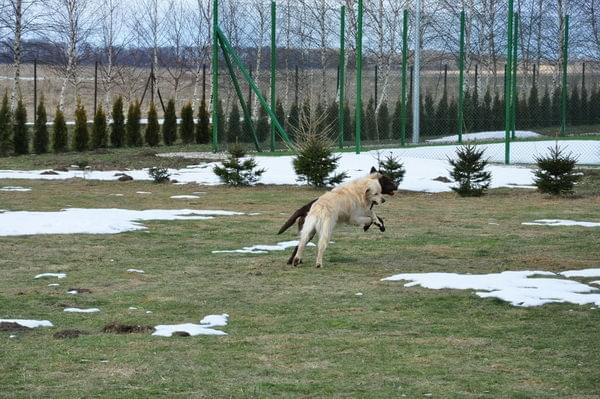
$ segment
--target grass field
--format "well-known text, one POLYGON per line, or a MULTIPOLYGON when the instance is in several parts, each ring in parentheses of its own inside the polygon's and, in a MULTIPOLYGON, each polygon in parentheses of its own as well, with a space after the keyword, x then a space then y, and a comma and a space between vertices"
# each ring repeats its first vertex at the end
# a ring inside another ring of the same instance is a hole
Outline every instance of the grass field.
POLYGON ((520 223, 546 217, 600 221, 600 173, 588 170, 575 198, 549 198, 528 190, 497 189, 484 198, 466 199, 450 194, 400 193, 381 207, 378 213, 386 219, 387 232, 339 227, 326 254, 324 269, 314 269, 314 249, 309 249, 302 267, 286 267, 287 251, 259 255, 210 253, 214 250, 231 249, 292 239, 293 233, 278 237, 275 233, 291 211, 321 193, 307 188, 262 186, 245 189, 193 186, 155 185, 149 182, 39 181, 2 180, 1 185, 32 186, 32 192, 0 192, 0 208, 12 210, 58 210, 65 207, 111 207, 133 209, 221 209, 260 214, 218 218, 201 221, 144 222, 149 230, 111 235, 46 235, 0 238, 0 318, 48 319, 56 326, 18 333, 0 332, 0 397, 94 397, 127 398, 166 397, 423 397, 600 398, 600 354, 597 349, 600 311, 572 304, 555 304, 534 308, 516 308, 498 300, 477 298, 471 291, 430 290, 379 280, 396 273, 443 271, 469 273, 527 270, 557 271, 598 266, 600 255, 600 229, 524 226, 520 223), (108 322, 148 325, 197 322, 206 315, 228 313, 227 336, 155 337, 149 333, 122 335, 101 332, 108 322), (63 313, 64 306, 99 307, 102 312, 88 315, 63 313), (33 280, 36 273, 67 272, 65 280, 33 280), (53 334, 68 328, 88 333, 77 338, 56 339, 53 334), (199 200, 175 200, 169 196, 204 191, 199 200), (66 293, 69 287, 86 288, 92 291, 74 296, 66 293), (144 269, 145 275, 126 273, 127 268, 144 269), (149 191, 153 194, 140 196, 135 191, 149 191), (57 281, 60 287, 46 286, 57 281))

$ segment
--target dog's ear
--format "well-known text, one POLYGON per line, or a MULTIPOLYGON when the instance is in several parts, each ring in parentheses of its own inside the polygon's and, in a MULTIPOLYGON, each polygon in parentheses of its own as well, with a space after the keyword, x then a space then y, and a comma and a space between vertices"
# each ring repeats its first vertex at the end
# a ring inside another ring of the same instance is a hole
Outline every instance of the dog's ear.
POLYGON ((378 173, 377 169, 374 167, 372 167, 370 171, 371 175, 373 173, 378 173))

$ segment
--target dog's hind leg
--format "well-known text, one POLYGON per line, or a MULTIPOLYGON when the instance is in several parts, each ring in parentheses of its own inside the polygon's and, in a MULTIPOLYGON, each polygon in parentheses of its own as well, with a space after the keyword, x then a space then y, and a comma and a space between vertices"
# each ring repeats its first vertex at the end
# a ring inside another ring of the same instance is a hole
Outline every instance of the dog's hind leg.
POLYGON ((318 268, 322 267, 323 263, 323 256, 326 249, 328 245, 332 235, 334 225, 329 218, 323 220, 319 230, 319 236, 318 249, 316 261, 316 267, 318 268))
POLYGON ((308 242, 314 237, 316 225, 316 220, 314 217, 308 216, 305 221, 304 225, 300 234, 300 240, 298 245, 295 250, 295 254, 292 263, 294 267, 301 263, 304 250, 308 242))
MULTIPOLYGON (((288 265, 291 265, 296 255, 298 250, 298 246, 296 246, 293 251, 287 262, 288 265)), ((313 230, 309 237, 308 242, 312 241, 317 231, 313 230)), ((301 264, 301 259, 300 262, 301 264)))

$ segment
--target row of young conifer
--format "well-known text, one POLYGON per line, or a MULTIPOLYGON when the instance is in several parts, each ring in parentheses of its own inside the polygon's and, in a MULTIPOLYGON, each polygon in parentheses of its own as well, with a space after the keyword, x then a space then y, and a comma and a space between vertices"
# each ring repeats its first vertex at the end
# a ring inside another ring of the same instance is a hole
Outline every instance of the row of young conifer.
MULTIPOLYGON (((52 124, 48 124, 46 110, 43 99, 38 104, 33 129, 33 140, 31 145, 30 128, 27 124, 27 113, 22 101, 18 102, 14 111, 10 110, 8 98, 5 93, 0 110, 0 155, 36 153, 78 151, 108 147, 138 146, 147 145, 153 147, 160 144, 171 145, 179 141, 184 144, 209 144, 211 134, 209 114, 204 100, 200 105, 196 114, 189 102, 181 109, 178 123, 174 101, 170 100, 166 106, 162 127, 159 122, 155 105, 150 103, 145 126, 141 122, 141 107, 137 101, 132 102, 125 117, 122 98, 118 96, 113 105, 109 120, 101 105, 97 108, 92 125, 88 127, 86 110, 80 102, 76 107, 74 128, 69 136, 64 113, 57 107, 52 124)), ((561 93, 559 87, 551 92, 547 87, 541 98, 534 84, 527 96, 521 95, 516 100, 516 129, 542 128, 560 125, 561 116, 561 93)), ((275 112, 288 134, 294 140, 294 133, 302 129, 304 124, 316 123, 320 131, 329 131, 332 138, 338 138, 338 126, 339 110, 337 101, 329 104, 318 103, 313 111, 309 102, 293 103, 287 113, 279 100, 275 112)), ((504 101, 497 92, 493 96, 488 88, 481 99, 476 91, 466 91, 464 98, 464 132, 499 130, 504 129, 504 101)), ((361 113, 363 140, 376 141, 399 140, 401 132, 401 102, 396 102, 392 113, 384 101, 377 107, 372 97, 361 113)), ((422 137, 431 137, 454 134, 457 129, 457 101, 444 93, 437 103, 429 93, 424 96, 420 109, 422 137)), ((596 85, 588 96, 587 89, 573 86, 567 102, 567 120, 570 125, 591 124, 600 123, 600 90, 596 85)), ((217 106, 219 142, 253 142, 252 132, 235 102, 226 119, 221 101, 217 106)), ((265 110, 260 107, 254 127, 258 142, 265 143, 270 137, 270 120, 265 110)), ((355 123, 354 112, 346 102, 344 116, 344 142, 354 140, 355 123)), ((406 132, 410 132, 412 118, 410 105, 406 113, 406 132)))

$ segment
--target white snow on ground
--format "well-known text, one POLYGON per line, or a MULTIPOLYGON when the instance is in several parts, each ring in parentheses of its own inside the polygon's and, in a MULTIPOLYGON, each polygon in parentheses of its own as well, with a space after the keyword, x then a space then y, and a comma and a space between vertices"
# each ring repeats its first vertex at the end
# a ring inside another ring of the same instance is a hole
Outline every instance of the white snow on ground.
MULTIPOLYGON (((413 191, 440 192, 450 191, 452 184, 431 180, 441 176, 448 177, 449 164, 446 159, 455 157, 457 145, 440 145, 391 149, 379 151, 383 155, 392 154, 400 159, 406 170, 405 178, 400 185, 400 189, 413 191)), ((292 163, 294 156, 256 156, 258 167, 266 169, 259 183, 281 185, 298 185, 292 163)), ((0 179, 40 179, 57 180, 77 177, 92 180, 117 180, 119 171, 80 171, 74 170, 65 172, 57 171, 58 175, 40 175, 45 170, 20 171, 0 170, 0 179)), ((511 187, 532 186, 533 180, 532 169, 518 166, 493 164, 487 168, 492 174, 491 187, 511 187)), ((341 157, 338 164, 338 171, 347 171, 350 178, 362 177, 376 164, 377 151, 370 151, 359 154, 349 153, 339 153, 341 157)), ((171 177, 183 183, 197 183, 207 185, 217 185, 222 183, 211 169, 220 163, 216 162, 194 167, 169 170, 171 177)), ((548 149, 554 147, 556 142, 552 140, 542 141, 518 142, 511 143, 511 163, 534 163, 536 156, 548 154, 548 149)), ((559 142, 560 146, 577 157, 580 163, 589 164, 600 164, 600 141, 588 140, 565 140, 559 142)), ((486 149, 485 156, 493 162, 504 162, 504 142, 478 146, 486 149)), ((151 180, 146 169, 125 172, 136 180, 151 180)))
POLYGON ((11 192, 25 192, 32 191, 32 189, 18 186, 3 186, 5 187, 0 187, 0 191, 11 192))
POLYGON ((176 332, 187 332, 190 336, 203 335, 227 335, 225 332, 213 329, 213 327, 219 327, 226 326, 228 321, 228 314, 224 314, 220 315, 209 315, 203 318, 200 322, 200 324, 187 323, 174 325, 158 325, 154 327, 156 331, 151 335, 169 337, 176 332))
MULTIPOLYGON (((280 242, 274 245, 256 245, 248 247, 243 247, 242 249, 230 250, 215 250, 211 253, 241 253, 260 254, 264 254, 270 251, 279 251, 294 247, 298 245, 298 240, 288 241, 280 242)), ((315 246, 315 243, 308 243, 307 246, 315 246)))
MULTIPOLYGON (((39 274, 34 277, 35 279, 49 277, 56 277, 59 279, 67 278, 66 277, 66 273, 41 273, 43 274, 39 274)), ((0 227, 0 231, 2 228, 3 227, 0 227)))
POLYGON ((56 283, 52 283, 47 285, 49 287, 53 287, 60 286, 60 284, 56 283))
POLYGON ((200 198, 199 196, 195 195, 176 195, 169 197, 172 199, 195 199, 200 198))
POLYGON ((572 277, 600 277, 600 268, 587 268, 589 269, 573 270, 566 271, 559 273, 567 278, 572 277))
POLYGON ((419 285, 425 288, 436 289, 471 289, 476 290, 476 295, 483 298, 493 297, 508 302, 514 306, 525 307, 539 306, 549 303, 558 303, 591 304, 600 305, 600 292, 597 288, 575 281, 561 278, 556 273, 540 271, 504 271, 506 272, 479 275, 448 273, 416 273, 400 274, 382 279, 389 281, 410 281, 405 287, 419 285), (531 278, 533 276, 548 276, 531 278))
POLYGON ((138 191, 135 193, 143 195, 152 194, 151 192, 142 191, 138 191))
POLYGON ((134 273, 144 274, 145 273, 144 270, 138 269, 127 269, 127 272, 134 273))
MULTIPOLYGON (((505 140, 505 131, 485 131, 482 132, 462 134, 462 141, 488 140, 505 140)), ((435 139, 426 140, 427 142, 434 143, 443 143, 447 142, 449 143, 458 142, 458 135, 454 135, 452 136, 447 136, 435 139)), ((531 138, 540 137, 541 135, 537 133, 530 131, 526 131, 517 130, 515 133, 516 138, 531 138)))
POLYGON ((600 227, 600 222, 576 221, 571 220, 553 219, 540 219, 533 222, 523 222, 522 225, 532 225, 555 226, 572 226, 593 227, 600 227))
POLYGON ((46 320, 36 320, 16 319, 0 319, 0 323, 4 322, 9 323, 15 323, 27 328, 46 327, 53 327, 53 325, 50 321, 46 320))
POLYGON ((596 281, 591 281, 590 284, 600 285, 600 280, 594 280, 596 281))
POLYGON ((13 236, 43 234, 114 234, 123 232, 148 229, 138 221, 154 220, 202 220, 211 219, 216 216, 244 215, 243 213, 218 210, 196 210, 192 209, 166 210, 154 209, 150 210, 104 209, 68 208, 60 211, 50 212, 31 212, 27 211, 7 212, 0 214, 0 236, 13 236))
POLYGON ((85 309, 70 307, 64 309, 64 312, 71 313, 93 313, 100 312, 100 309, 96 308, 89 308, 85 309))

